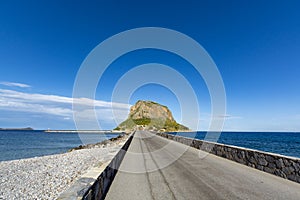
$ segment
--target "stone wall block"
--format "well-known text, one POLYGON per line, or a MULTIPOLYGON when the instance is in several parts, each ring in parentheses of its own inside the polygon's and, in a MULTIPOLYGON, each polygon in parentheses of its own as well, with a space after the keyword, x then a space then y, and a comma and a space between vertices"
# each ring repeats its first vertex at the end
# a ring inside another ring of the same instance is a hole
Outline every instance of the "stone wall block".
POLYGON ((276 164, 272 162, 270 162, 269 164, 268 162, 268 167, 272 169, 276 169, 276 164))
POLYGON ((285 167, 286 166, 290 166, 291 164, 287 159, 283 159, 285 167))
POLYGON ((254 168, 256 168, 255 164, 249 163, 247 163, 247 166, 254 168))
POLYGON ((296 182, 299 183, 300 183, 300 177, 298 176, 296 176, 296 182))
POLYGON ((246 151, 245 155, 248 160, 250 161, 251 160, 249 159, 254 157, 254 152, 250 151, 246 151))
POLYGON ((283 178, 287 178, 286 174, 282 171, 278 169, 275 170, 275 175, 279 176, 283 178))
POLYGON ((295 162, 292 162, 292 166, 293 166, 296 172, 299 172, 300 167, 299 163, 295 162))
POLYGON ((272 164, 275 160, 274 157, 270 155, 266 155, 265 159, 270 163, 271 162, 272 164))
POLYGON ((286 167, 281 170, 287 175, 287 176, 291 174, 292 170, 291 172, 290 167, 286 167))
POLYGON ((282 159, 281 158, 275 161, 277 168, 282 169, 284 167, 284 163, 282 159))
POLYGON ((264 166, 258 165, 257 164, 257 169, 261 170, 262 172, 264 170, 264 166))
POLYGON ((265 172, 273 174, 275 171, 275 169, 274 168, 264 167, 264 170, 265 172))
POLYGON ((249 159, 249 163, 250 162, 253 164, 257 164, 257 160, 253 157, 250 157, 249 159))
POLYGON ((296 176, 293 174, 291 174, 287 176, 287 179, 294 181, 296 181, 296 176))
POLYGON ((241 151, 241 157, 244 161, 246 159, 245 152, 243 151, 241 151))
POLYGON ((203 144, 198 140, 193 140, 192 144, 192 148, 193 147, 197 149, 200 149, 200 146, 203 144))
POLYGON ((258 158, 258 164, 263 166, 267 166, 268 164, 268 163, 263 155, 260 155, 258 158))

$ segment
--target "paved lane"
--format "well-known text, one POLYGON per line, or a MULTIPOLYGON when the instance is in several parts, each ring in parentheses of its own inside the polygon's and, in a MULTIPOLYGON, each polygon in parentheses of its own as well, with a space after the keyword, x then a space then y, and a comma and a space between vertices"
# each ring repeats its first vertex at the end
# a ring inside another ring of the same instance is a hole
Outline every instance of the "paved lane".
POLYGON ((145 131, 138 131, 135 135, 126 155, 105 199, 113 200, 122 199, 138 200, 145 199, 165 200, 170 199, 211 199, 215 200, 222 199, 256 199, 260 200, 265 199, 275 200, 284 199, 286 200, 291 199, 300 200, 300 184, 295 183, 251 168, 210 154, 203 159, 199 159, 199 149, 190 148, 183 144, 168 140, 145 131))

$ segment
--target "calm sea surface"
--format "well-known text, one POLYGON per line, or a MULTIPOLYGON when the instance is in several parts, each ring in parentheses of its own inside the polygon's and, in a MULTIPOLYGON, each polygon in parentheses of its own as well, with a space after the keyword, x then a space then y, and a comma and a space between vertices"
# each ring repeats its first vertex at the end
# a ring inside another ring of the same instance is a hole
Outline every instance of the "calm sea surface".
POLYGON ((76 133, 46 133, 42 131, 8 131, 0 130, 0 161, 20 159, 24 158, 28 158, 40 156, 49 155, 65 152, 72 148, 76 147, 83 144, 88 144, 95 143, 118 136, 117 134, 113 134, 109 133, 105 134, 89 133, 80 134, 76 133))
MULTIPOLYGON (((300 133, 278 132, 222 132, 217 142, 220 143, 238 146, 243 147, 270 152, 276 153, 288 156, 299 157, 300 159, 300 133)), ((206 136, 206 140, 211 141, 215 141, 211 138, 215 138, 217 135, 213 133, 209 133, 207 136, 207 132, 194 132, 190 133, 186 132, 180 132, 176 133, 170 133, 186 137, 191 137, 203 140, 206 136)))

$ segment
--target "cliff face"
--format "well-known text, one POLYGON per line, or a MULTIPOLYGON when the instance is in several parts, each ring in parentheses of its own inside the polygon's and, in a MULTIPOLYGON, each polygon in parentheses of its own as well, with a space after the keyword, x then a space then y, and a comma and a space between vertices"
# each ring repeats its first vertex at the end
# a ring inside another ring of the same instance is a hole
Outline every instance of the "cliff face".
POLYGON ((129 117, 131 117, 133 119, 141 119, 145 118, 154 119, 167 119, 172 121, 176 121, 173 118, 171 111, 165 106, 159 104, 151 101, 143 101, 139 100, 135 105, 130 108, 130 112, 129 117))
POLYGON ((139 100, 135 105, 130 108, 130 112, 128 118, 117 127, 116 130, 133 130, 138 128, 142 128, 150 130, 176 131, 184 130, 188 130, 188 128, 182 125, 177 123, 174 119, 171 112, 167 107, 151 101, 143 101, 139 100))

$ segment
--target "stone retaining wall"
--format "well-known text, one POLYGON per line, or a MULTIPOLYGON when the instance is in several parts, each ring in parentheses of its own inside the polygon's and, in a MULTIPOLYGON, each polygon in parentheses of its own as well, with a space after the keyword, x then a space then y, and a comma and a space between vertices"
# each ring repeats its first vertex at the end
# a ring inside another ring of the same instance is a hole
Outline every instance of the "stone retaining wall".
POLYGON ((210 153, 230 160, 234 161, 265 172, 296 182, 300 183, 300 159, 266 152, 239 147, 228 145, 189 138, 178 136, 173 135, 165 133, 157 133, 157 135, 173 140, 210 153))
POLYGON ((86 174, 74 183, 73 186, 59 196, 58 200, 80 199, 87 200, 100 199, 104 199, 115 176, 126 153, 133 138, 134 132, 127 140, 118 153, 114 157, 111 161, 104 164, 97 168, 93 168, 86 174))
POLYGON ((99 176, 92 186, 89 189, 83 196, 82 199, 85 200, 90 200, 97 199, 101 200, 104 199, 115 176, 117 172, 129 146, 133 138, 133 135, 129 137, 129 138, 121 149, 106 168, 105 169, 99 176))

